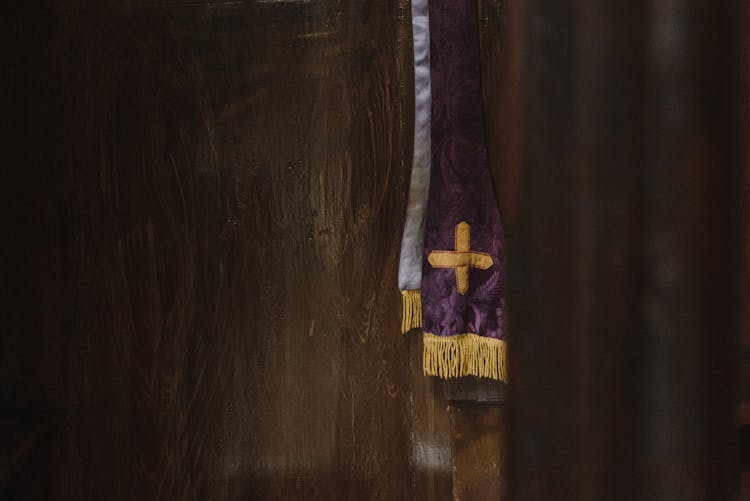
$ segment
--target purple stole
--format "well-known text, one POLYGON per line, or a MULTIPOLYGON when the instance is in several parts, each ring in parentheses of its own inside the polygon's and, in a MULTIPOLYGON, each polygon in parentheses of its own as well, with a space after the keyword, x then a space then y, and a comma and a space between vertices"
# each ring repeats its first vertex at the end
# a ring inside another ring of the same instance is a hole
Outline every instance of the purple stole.
POLYGON ((429 0, 431 108, 431 164, 429 193, 426 211, 421 290, 422 327, 424 334, 424 370, 426 374, 442 377, 478 376, 507 380, 507 352, 504 331, 503 264, 502 229, 499 210, 489 170, 482 104, 477 0, 429 0))

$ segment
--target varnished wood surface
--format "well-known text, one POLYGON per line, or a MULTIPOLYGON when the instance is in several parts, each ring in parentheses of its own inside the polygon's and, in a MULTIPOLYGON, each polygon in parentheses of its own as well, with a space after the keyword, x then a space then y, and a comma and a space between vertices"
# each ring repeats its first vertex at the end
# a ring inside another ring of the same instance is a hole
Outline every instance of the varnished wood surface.
POLYGON ((9 413, 47 412, 54 416, 48 437, 3 489, 7 499, 108 500, 352 499, 405 500, 450 500, 451 480, 447 404, 441 389, 421 374, 420 342, 399 334, 400 299, 396 289, 397 260, 409 177, 412 117, 410 8, 408 2, 258 1, 87 2, 63 1, 16 3, 1 17, 0 131, 5 149, 0 183, 4 237, 0 251, 1 295, 0 406, 9 413))
POLYGON ((503 407, 500 403, 472 402, 465 401, 451 403, 451 443, 453 478, 453 500, 458 501, 506 501, 507 452, 505 420, 503 407))
POLYGON ((411 427, 411 462, 414 469, 414 490, 417 500, 421 497, 432 500, 452 500, 452 476, 451 425, 449 411, 449 403, 445 395, 443 380, 436 378, 426 378, 422 373, 422 342, 420 337, 412 335, 409 341, 409 358, 412 394, 410 403, 411 427))

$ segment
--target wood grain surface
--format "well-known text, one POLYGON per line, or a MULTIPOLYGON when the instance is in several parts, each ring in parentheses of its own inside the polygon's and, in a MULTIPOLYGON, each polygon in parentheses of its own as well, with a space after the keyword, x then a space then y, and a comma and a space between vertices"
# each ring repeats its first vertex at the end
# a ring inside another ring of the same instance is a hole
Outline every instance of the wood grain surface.
POLYGON ((506 500, 507 454, 506 450, 507 432, 505 428, 504 408, 497 403, 473 402, 452 402, 450 411, 452 438, 451 447, 453 470, 453 499, 457 501, 506 500))
POLYGON ((369 2, 305 1, 51 1, 11 2, 1 17, 0 129, 5 155, 0 177, 4 242, 0 249, 1 296, 0 403, 21 452, 2 477, 4 499, 110 500, 301 499, 450 500, 450 439, 446 399, 436 383, 421 376, 421 342, 399 334, 400 299, 396 287, 397 261, 409 180, 413 104, 410 6, 403 0, 369 2), (34 415, 45 440, 25 441, 13 425, 19 416, 34 415))

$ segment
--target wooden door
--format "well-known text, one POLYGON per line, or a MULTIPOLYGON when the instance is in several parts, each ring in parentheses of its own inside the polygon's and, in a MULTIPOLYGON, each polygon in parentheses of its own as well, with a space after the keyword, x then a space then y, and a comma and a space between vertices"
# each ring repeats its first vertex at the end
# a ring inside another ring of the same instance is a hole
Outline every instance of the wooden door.
POLYGON ((399 245, 409 181, 412 119, 410 6, 402 0, 370 2, 300 1, 215 2, 203 1, 65 1, 14 3, 1 9, 1 123, 5 157, 1 175, 4 242, 0 249, 2 277, 0 403, 8 447, 2 467, 3 499, 213 499, 429 500, 451 498, 449 418, 443 394, 421 376, 420 340, 399 335, 400 298, 396 286, 399 245))

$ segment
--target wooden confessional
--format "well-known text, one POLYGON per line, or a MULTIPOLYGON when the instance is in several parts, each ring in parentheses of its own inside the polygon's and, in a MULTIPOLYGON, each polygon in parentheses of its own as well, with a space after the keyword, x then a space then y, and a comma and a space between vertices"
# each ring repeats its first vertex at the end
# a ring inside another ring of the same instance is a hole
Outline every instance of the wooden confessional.
POLYGON ((737 499, 743 456, 740 427, 750 423, 737 395, 750 396, 750 379, 736 377, 743 356, 738 333, 747 331, 747 270, 740 263, 750 237, 744 219, 747 89, 747 23, 739 1, 649 0, 638 1, 480 0, 483 77, 491 161, 507 232, 511 315, 511 385, 472 380, 443 382, 421 375, 421 339, 399 334, 398 254, 409 180, 413 105, 410 8, 408 0, 303 0, 191 1, 40 0, 0 6, 0 136, 3 140, 0 266, 0 413, 3 444, 0 466, 0 498, 11 500, 353 500, 706 500, 737 499))

